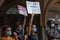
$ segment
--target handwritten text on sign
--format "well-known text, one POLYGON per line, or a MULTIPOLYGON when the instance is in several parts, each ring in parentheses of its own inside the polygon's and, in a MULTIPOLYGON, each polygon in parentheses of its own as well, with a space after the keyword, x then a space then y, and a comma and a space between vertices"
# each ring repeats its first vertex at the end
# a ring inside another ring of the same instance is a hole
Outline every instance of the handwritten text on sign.
POLYGON ((30 14, 34 13, 35 14, 40 14, 41 13, 40 6, 39 2, 34 2, 26 1, 27 9, 28 13, 30 14))
POLYGON ((17 4, 19 13, 20 14, 27 16, 27 12, 25 7, 18 5, 17 4))

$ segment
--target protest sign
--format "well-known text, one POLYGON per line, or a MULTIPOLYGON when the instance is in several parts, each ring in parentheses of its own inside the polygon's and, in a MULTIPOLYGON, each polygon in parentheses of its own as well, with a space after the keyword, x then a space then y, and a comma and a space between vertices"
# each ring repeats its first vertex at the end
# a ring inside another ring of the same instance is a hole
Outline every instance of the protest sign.
POLYGON ((39 2, 34 2, 26 1, 27 9, 28 13, 30 14, 34 13, 35 14, 41 14, 40 6, 39 2))
POLYGON ((27 16, 27 11, 25 7, 18 5, 17 5, 19 13, 20 14, 27 16))

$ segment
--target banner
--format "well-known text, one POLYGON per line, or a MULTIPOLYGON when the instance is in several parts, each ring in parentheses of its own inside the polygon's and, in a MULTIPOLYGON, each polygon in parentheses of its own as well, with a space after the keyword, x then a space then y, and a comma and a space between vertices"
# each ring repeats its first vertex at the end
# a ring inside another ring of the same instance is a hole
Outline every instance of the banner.
POLYGON ((41 14, 40 6, 39 2, 34 2, 26 1, 27 10, 29 14, 33 14, 31 13, 37 14, 41 14))
POLYGON ((17 5, 19 13, 20 14, 27 16, 27 11, 25 7, 18 5, 17 5))

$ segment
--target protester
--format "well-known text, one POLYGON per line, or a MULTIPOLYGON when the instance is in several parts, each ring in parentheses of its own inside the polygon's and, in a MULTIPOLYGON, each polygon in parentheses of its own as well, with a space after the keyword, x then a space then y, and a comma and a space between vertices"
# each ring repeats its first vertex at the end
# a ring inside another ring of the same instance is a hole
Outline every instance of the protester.
POLYGON ((1 37, 3 38, 0 40, 15 40, 13 36, 12 35, 11 27, 7 26, 2 28, 5 28, 5 35, 1 37))
POLYGON ((32 25, 33 17, 34 19, 34 14, 32 14, 32 15, 27 28, 26 30, 27 32, 26 31, 27 35, 26 33, 24 40, 39 40, 37 34, 36 35, 37 31, 36 25, 32 25))
POLYGON ((22 26, 23 25, 18 25, 16 30, 13 34, 16 40, 23 40, 24 36, 24 30, 22 26))
POLYGON ((48 39, 49 40, 58 40, 59 35, 55 22, 52 20, 48 20, 47 24, 49 28, 47 29, 49 30, 46 30, 47 35, 48 39))
POLYGON ((26 17, 24 15, 24 20, 23 24, 20 24, 20 22, 17 22, 16 26, 16 30, 13 32, 11 31, 11 27, 7 26, 9 27, 6 26, 6 28, 3 28, 7 30, 4 30, 4 32, 5 33, 1 32, 6 35, 2 36, 2 40, 39 40, 37 34, 37 30, 36 25, 32 25, 33 20, 34 16, 34 13, 33 15, 32 13, 31 18, 28 25, 27 24, 26 30, 24 29, 25 27, 26 21, 26 17), (26 31, 25 35, 24 32, 25 31, 26 31), (13 33, 13 37, 12 35, 13 33))
POLYGON ((32 27, 31 34, 28 36, 29 40, 39 40, 37 34, 37 30, 36 25, 32 25, 32 27))
POLYGON ((31 34, 31 29, 32 23, 34 16, 34 14, 32 14, 31 17, 31 19, 30 19, 26 29, 26 34, 24 36, 24 40, 29 40, 28 36, 31 34))
POLYGON ((57 29, 60 34, 60 25, 58 23, 57 28, 57 29))

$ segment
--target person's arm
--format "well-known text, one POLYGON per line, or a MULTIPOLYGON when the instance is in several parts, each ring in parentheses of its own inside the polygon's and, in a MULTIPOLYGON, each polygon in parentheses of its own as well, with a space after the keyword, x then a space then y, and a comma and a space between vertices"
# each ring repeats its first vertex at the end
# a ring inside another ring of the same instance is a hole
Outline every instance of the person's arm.
POLYGON ((31 27, 34 16, 34 14, 32 14, 31 17, 30 22, 29 20, 28 28, 26 28, 27 35, 26 35, 24 36, 24 40, 25 40, 29 37, 26 36, 29 35, 30 35, 31 31, 31 27))
POLYGON ((34 17, 34 13, 33 15, 32 13, 31 18, 29 22, 28 29, 28 35, 30 35, 31 31, 32 22, 34 17))
POLYGON ((26 16, 24 16, 23 28, 24 29, 26 22, 26 16))

